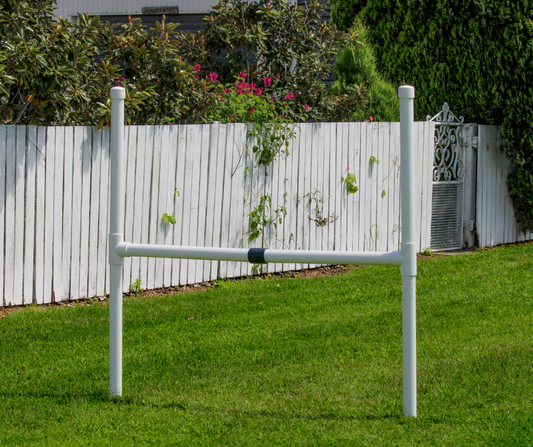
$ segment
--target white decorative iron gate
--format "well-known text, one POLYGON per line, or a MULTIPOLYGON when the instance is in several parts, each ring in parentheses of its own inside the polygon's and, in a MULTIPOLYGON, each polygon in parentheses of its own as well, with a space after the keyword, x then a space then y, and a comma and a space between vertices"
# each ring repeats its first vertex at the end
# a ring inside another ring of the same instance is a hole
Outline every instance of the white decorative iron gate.
POLYGON ((464 199, 464 161, 465 130, 463 117, 457 118, 450 110, 449 105, 445 103, 442 110, 432 118, 428 115, 427 120, 435 122, 435 145, 433 175, 433 187, 431 233, 431 250, 450 250, 463 248, 463 221, 464 199))

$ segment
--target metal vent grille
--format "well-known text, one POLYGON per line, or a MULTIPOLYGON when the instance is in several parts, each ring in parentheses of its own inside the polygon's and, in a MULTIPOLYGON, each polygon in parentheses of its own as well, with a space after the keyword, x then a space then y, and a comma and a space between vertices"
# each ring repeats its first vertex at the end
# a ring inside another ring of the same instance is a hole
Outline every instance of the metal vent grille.
POLYGON ((434 182, 433 187, 432 210, 431 233, 431 250, 446 250, 461 249, 463 246, 463 216, 464 186, 463 182, 434 182))

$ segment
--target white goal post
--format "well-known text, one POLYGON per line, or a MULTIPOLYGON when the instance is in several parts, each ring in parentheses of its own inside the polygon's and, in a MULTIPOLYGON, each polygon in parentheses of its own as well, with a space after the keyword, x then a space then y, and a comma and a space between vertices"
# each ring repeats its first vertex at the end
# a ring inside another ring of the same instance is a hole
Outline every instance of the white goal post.
POLYGON ((417 417, 416 366, 416 281, 417 269, 415 224, 414 151, 414 86, 401 86, 398 90, 400 105, 401 171, 401 250, 392 252, 356 252, 293 250, 275 250, 260 248, 247 249, 173 246, 129 243, 124 241, 125 175, 124 135, 124 112, 125 88, 114 86, 111 90, 111 140, 109 260, 110 266, 110 395, 122 396, 122 290, 124 257, 152 257, 263 263, 342 264, 374 265, 379 264, 401 266, 402 284, 403 399, 403 416, 417 417))

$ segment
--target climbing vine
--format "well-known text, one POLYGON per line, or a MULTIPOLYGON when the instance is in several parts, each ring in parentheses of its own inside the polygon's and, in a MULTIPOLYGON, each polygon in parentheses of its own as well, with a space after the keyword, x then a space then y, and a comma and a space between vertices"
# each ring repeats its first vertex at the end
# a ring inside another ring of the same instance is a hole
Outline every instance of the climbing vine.
POLYGON ((270 215, 270 211, 272 204, 272 199, 270 195, 266 194, 260 198, 258 206, 252 210, 248 216, 250 220, 250 230, 248 239, 248 243, 250 243, 261 235, 266 227, 271 224, 277 229, 278 223, 282 225, 283 218, 287 213, 286 207, 282 206, 279 207, 273 211, 273 216, 270 215))
POLYGON ((341 177, 341 181, 346 185, 348 193, 352 194, 357 192, 358 191, 358 187, 356 185, 356 178, 354 174, 353 173, 349 173, 346 177, 341 177))
POLYGON ((308 219, 314 222, 316 226, 320 228, 326 226, 331 223, 335 223, 338 217, 334 212, 329 215, 324 215, 324 205, 331 197, 324 198, 319 190, 315 188, 313 192, 305 195, 304 198, 308 198, 309 202, 312 205, 311 214, 308 215, 308 219))

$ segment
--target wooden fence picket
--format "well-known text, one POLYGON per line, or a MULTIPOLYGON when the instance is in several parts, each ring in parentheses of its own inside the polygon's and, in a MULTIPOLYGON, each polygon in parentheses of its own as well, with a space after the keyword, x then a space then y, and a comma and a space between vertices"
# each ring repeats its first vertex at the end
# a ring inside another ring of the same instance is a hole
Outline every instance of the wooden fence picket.
MULTIPOLYGON (((201 143, 201 151, 197 171, 198 175, 197 180, 199 183, 199 194, 197 202, 198 216, 198 222, 196 226, 196 230, 197 237, 196 246, 208 246, 206 242, 207 210, 207 204, 209 177, 209 157, 211 138, 211 131, 213 130, 211 125, 202 126, 201 143)), ((196 261, 196 275, 193 282, 198 283, 208 280, 208 276, 204 275, 205 271, 205 267, 208 261, 196 261)))
POLYGON ((26 144, 27 128, 22 126, 17 126, 16 139, 16 154, 15 177, 15 231, 14 262, 15 267, 14 272, 14 283, 13 300, 14 304, 23 304, 23 289, 24 271, 23 267, 24 255, 24 240, 25 220, 24 216, 25 206, 25 188, 26 184, 25 180, 26 160, 26 144))
POLYGON ((92 161, 92 128, 86 126, 83 133, 82 156, 82 170, 81 174, 82 182, 81 222, 80 243, 80 255, 79 262, 80 276, 79 293, 80 297, 88 297, 89 245, 90 204, 91 175, 92 161))
POLYGON ((88 285, 87 296, 92 297, 98 295, 97 284, 98 260, 98 237, 100 209, 100 178, 101 152, 98 146, 98 133, 95 129, 91 129, 90 133, 91 169, 90 196, 90 209, 89 213, 90 217, 89 252, 88 277, 88 285))
MULTIPOLYGON (((4 273, 6 265, 6 259, 5 244, 0 242, 0 305, 6 306, 5 295, 5 278, 4 273)), ((7 146, 6 140, 7 136, 7 130, 6 126, 0 126, 0 172, 6 174, 6 168, 7 146)), ((5 234, 5 227, 4 225, 7 212, 6 207, 6 184, 5 181, 0 183, 0 234, 5 234)))
MULTIPOLYGON (((63 229, 62 248, 63 252, 62 261, 62 270, 59 274, 65 291, 65 297, 69 296, 77 300, 80 296, 79 285, 84 277, 79 274, 79 267, 76 261, 80 258, 74 254, 79 252, 81 246, 80 239, 72 241, 72 232, 81 227, 81 220, 74 221, 73 216, 73 209, 77 208, 80 214, 83 206, 81 201, 73 200, 73 190, 74 188, 73 179, 77 178, 81 178, 81 172, 74 172, 73 148, 74 142, 74 127, 65 127, 63 178, 63 229), (76 271, 76 275, 70 275, 70 271, 76 271)), ((83 133, 84 128, 77 128, 83 133)))
MULTIPOLYGON (((45 222, 46 164, 46 127, 37 127, 36 160, 36 187, 35 220, 35 253, 34 260, 35 278, 34 283, 35 287, 34 292, 34 299, 36 304, 42 304, 44 301, 44 274, 45 260, 44 256, 45 248, 45 222)), ((0 217, 0 228, 4 220, 0 217)), ((3 284, 3 279, 0 279, 0 284, 3 284)), ((1 140, 1 130, 0 132, 0 142, 1 140)), ((0 161, 0 170, 2 170, 1 165, 0 161)), ((0 201, 2 199, 0 194, 0 201)))
MULTIPOLYGON (((167 213, 175 215, 175 205, 176 201, 179 197, 176 191, 176 171, 177 149, 178 135, 176 126, 165 126, 165 130, 163 142, 164 146, 168 149, 168 174, 166 187, 168 188, 167 195, 167 200, 165 208, 167 213)), ((170 287, 172 284, 172 260, 168 258, 164 260, 163 287, 170 287)), ((164 232, 164 237, 162 243, 166 245, 172 245, 176 226, 175 224, 166 228, 164 232)))
MULTIPOLYGON (((137 138, 137 126, 131 126, 125 129, 125 155, 126 159, 125 180, 125 212, 124 239, 128 241, 133 241, 133 237, 135 196, 134 194, 135 188, 135 168, 137 156, 137 149, 138 145, 137 138)), ((133 265, 133 258, 124 258, 123 281, 123 292, 129 292, 129 287, 138 277, 132 273, 133 265)), ((91 234, 93 230, 92 225, 92 210, 91 213, 91 234)))
POLYGON ((71 255, 73 260, 70 271, 70 287, 72 299, 76 299, 80 297, 80 266, 79 262, 80 258, 81 231, 82 211, 82 188, 83 151, 84 127, 75 127, 74 132, 72 149, 72 169, 75 174, 71 180, 72 213, 71 218, 71 255))
POLYGON ((28 126, 26 140, 26 161, 25 184, 25 215, 24 222, 25 226, 24 233, 24 270, 23 301, 26 305, 33 303, 34 295, 34 284, 35 246, 34 248, 36 226, 35 217, 36 181, 36 164, 37 158, 36 154, 37 142, 37 126, 28 126))
MULTIPOLYGON (((44 272, 43 276, 44 280, 43 291, 43 304, 51 302, 53 297, 52 285, 53 267, 53 243, 54 221, 54 202, 53 198, 55 169, 55 160, 56 144, 55 140, 56 128, 48 127, 46 130, 46 147, 44 156, 45 172, 45 204, 44 209, 45 213, 44 228, 44 272)), ((6 242, 7 240, 7 220, 6 222, 6 242)))
MULTIPOLYGON (((166 224, 162 222, 162 217, 165 213, 172 216, 172 210, 168 208, 167 203, 168 197, 173 190, 172 185, 168 183, 169 171, 169 130, 168 126, 158 126, 156 143, 160 148, 160 156, 159 179, 155 186, 159 189, 158 206, 156 216, 156 243, 163 246, 165 243, 166 234, 170 232, 174 224, 166 224)), ((154 286, 158 288, 163 287, 163 279, 165 259, 155 258, 155 273, 154 286)))
MULTIPOLYGON (((176 199, 175 211, 176 221, 174 232, 173 245, 186 245, 185 241, 183 237, 184 214, 185 192, 185 174, 184 176, 186 154, 187 150, 186 133, 187 126, 177 126, 177 145, 176 164, 175 168, 176 172, 176 187, 179 193, 176 199)), ((186 261, 176 260, 172 260, 172 285, 179 285, 183 284, 182 268, 186 261)))
POLYGON ((109 284, 108 249, 109 207, 109 192, 110 184, 109 180, 110 160, 110 152, 109 148, 110 134, 110 129, 106 127, 99 132, 101 139, 96 140, 101 149, 101 161, 100 170, 101 174, 100 181, 100 203, 99 226, 99 239, 98 246, 99 250, 98 259, 98 272, 97 280, 98 286, 97 293, 100 297, 109 291, 109 284))

